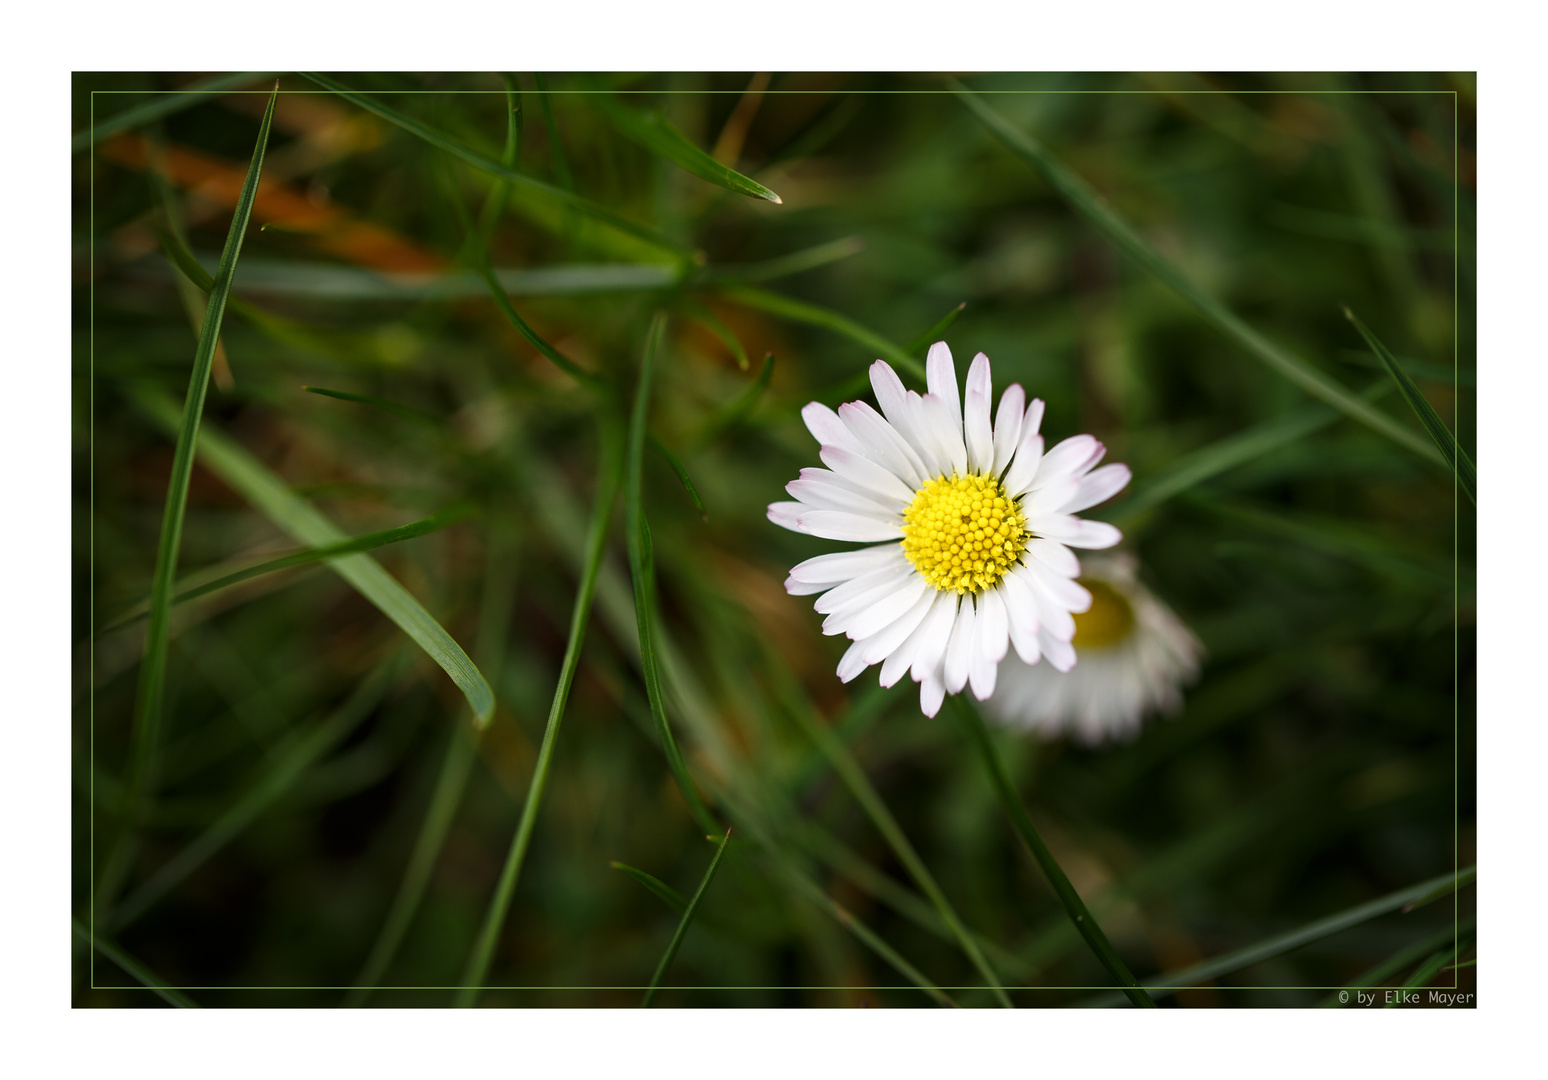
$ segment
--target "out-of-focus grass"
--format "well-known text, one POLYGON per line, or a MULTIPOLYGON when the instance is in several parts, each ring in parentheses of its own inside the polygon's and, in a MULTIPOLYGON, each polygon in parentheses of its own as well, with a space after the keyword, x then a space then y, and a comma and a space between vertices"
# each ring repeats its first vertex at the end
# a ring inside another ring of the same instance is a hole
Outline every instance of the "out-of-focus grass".
MULTIPOLYGON (((632 401, 651 317, 667 312, 636 458, 661 696, 646 693, 623 513, 607 522, 594 607, 511 905, 493 937, 484 1005, 637 1005, 679 916, 614 862, 691 896, 712 854, 670 768, 662 718, 709 816, 735 830, 658 993, 657 1005, 993 1005, 994 997, 956 933, 830 761, 851 760, 1016 1005, 1073 1004, 1111 986, 1008 824, 975 747, 949 719, 920 717, 914 687, 837 682, 839 645, 780 583, 792 563, 833 546, 770 526, 762 510, 816 453, 796 410, 866 395, 865 366, 884 356, 912 381, 935 334, 1046 400, 1049 437, 1092 431, 1135 470, 1134 491, 1098 513, 1121 524, 1150 584, 1198 630, 1211 655, 1182 712, 1105 751, 992 735, 1032 821, 1130 970, 1151 986, 1190 969, 1213 977, 1164 1006, 1313 1005, 1344 985, 1470 982, 1471 893, 1316 929, 1473 860, 1473 516, 1446 469, 1338 411, 1372 409, 1424 448, 1430 440, 1341 313, 1345 303, 1378 333, 1467 455, 1473 441, 1472 80, 1455 76, 972 76, 964 85, 1090 190, 1149 250, 1304 374, 1292 383, 1148 272, 933 76, 827 75, 513 76, 410 76, 285 77, 222 338, 233 381, 210 392, 202 424, 327 518, 339 538, 377 534, 466 503, 478 513, 370 555, 489 677, 496 711, 476 740, 458 688, 352 587, 316 564, 275 569, 172 608, 158 785, 112 911, 90 912, 127 783, 144 620, 108 626, 148 594, 174 443, 139 403, 185 388, 197 344, 178 283, 213 273, 264 109, 263 85, 135 73, 78 77, 76 137, 76 913, 99 946, 75 954, 78 1005, 143 1005, 335 1005, 364 973, 375 1005, 449 1005, 486 917, 535 771, 584 568, 600 412, 632 401), (653 115, 729 172, 711 166, 619 126, 653 115), (730 174, 781 196, 776 204, 719 186, 730 174)), ((220 576, 292 554, 296 541, 232 477, 194 466, 178 573, 220 576)))

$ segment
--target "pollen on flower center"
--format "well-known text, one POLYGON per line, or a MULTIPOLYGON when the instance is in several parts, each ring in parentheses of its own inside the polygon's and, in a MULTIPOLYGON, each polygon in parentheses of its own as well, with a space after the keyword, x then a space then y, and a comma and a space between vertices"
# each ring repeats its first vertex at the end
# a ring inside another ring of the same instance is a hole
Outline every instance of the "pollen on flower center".
POLYGON ((938 590, 975 594, 994 586, 1006 571, 1017 564, 1031 536, 1016 501, 1007 497, 1002 484, 992 476, 970 474, 930 480, 919 491, 903 515, 903 552, 924 579, 938 590))

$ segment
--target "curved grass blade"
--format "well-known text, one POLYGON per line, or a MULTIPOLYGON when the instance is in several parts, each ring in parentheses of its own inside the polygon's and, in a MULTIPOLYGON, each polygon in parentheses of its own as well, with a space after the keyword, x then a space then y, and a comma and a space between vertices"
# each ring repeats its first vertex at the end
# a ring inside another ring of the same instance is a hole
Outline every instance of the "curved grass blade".
POLYGON ((1336 991, 1322 1000, 1318 1008, 1338 1008, 1348 1004, 1352 990, 1358 1003, 1358 992, 1369 990, 1382 984, 1388 979, 1433 953, 1443 945, 1458 940, 1458 934, 1472 932, 1476 925, 1476 919, 1471 918, 1463 920, 1455 927, 1447 927, 1400 950, 1344 985, 1342 992, 1336 991))
POLYGON ((750 365, 748 357, 739 339, 714 312, 704 305, 685 297, 680 304, 680 309, 695 321, 711 331, 732 353, 740 370, 747 371, 750 365))
POLYGON ((642 469, 650 391, 654 365, 666 324, 665 313, 658 313, 653 319, 647 337, 628 435, 627 466, 625 490, 627 548, 633 585, 642 672, 657 733, 675 779, 696 821, 708 832, 718 831, 718 827, 705 807, 684 763, 667 719, 658 665, 655 627, 658 619, 654 593, 654 565, 649 532, 642 504, 642 469))
MULTIPOLYGON (((490 687, 475 664, 422 605, 369 555, 358 553, 327 558, 332 568, 401 629, 449 675, 465 695, 480 727, 486 725, 493 714, 494 700, 490 687)), ((202 461, 261 513, 294 538, 315 548, 351 539, 319 511, 298 496, 247 451, 219 432, 206 430, 200 433, 198 450, 202 461)), ((133 393, 136 400, 151 417, 166 426, 175 423, 173 405, 162 395, 143 389, 133 393)))
MULTIPOLYGON (((1213 477, 1286 445, 1290 445, 1338 420, 1342 414, 1324 406, 1313 404, 1226 437, 1185 455, 1160 475, 1149 480, 1131 497, 1124 500, 1107 520, 1121 527, 1149 510, 1213 477)), ((1366 400, 1377 400, 1390 390, 1390 383, 1382 382, 1370 387, 1359 395, 1366 400)))
POLYGON ((950 311, 933 326, 904 346, 904 350, 911 355, 925 350, 928 346, 941 339, 945 332, 956 320, 965 309, 967 303, 963 301, 950 311))
POLYGON ((403 668, 396 658, 378 667, 335 712, 315 727, 291 733, 260 766, 242 794, 192 842, 155 872, 115 910, 112 922, 114 933, 121 932, 282 798, 309 769, 339 745, 371 714, 403 668))
POLYGON ((924 363, 873 331, 839 313, 752 286, 731 284, 720 291, 727 299, 755 309, 834 332, 861 345, 922 381, 925 377, 924 363))
MULTIPOLYGON (((153 781, 152 762, 159 740, 167 658, 173 583, 179 554, 188 491, 201 419, 222 319, 241 248, 252 212, 278 94, 277 82, 262 120, 253 156, 240 194, 208 302, 181 415, 174 425, 176 443, 158 544, 148 609, 149 621, 136 697, 130 777, 125 790, 124 825, 137 811, 153 781)), ((99 901, 111 900, 126 868, 122 858, 109 858, 116 871, 107 880, 99 901)), ((114 853, 124 850, 125 833, 121 833, 113 846, 114 853)))
POLYGON ((757 404, 770 384, 774 368, 774 355, 770 352, 765 357, 758 374, 752 383, 724 405, 715 411, 706 422, 698 438, 701 445, 717 435, 733 429, 742 422, 757 404))
POLYGON ((661 982, 673 960, 700 904, 715 875, 730 840, 732 829, 728 827, 707 870, 696 891, 683 913, 675 933, 655 971, 641 1003, 643 1009, 652 1005, 661 982))
MULTIPOLYGON (((1451 889, 1459 879, 1458 875, 1448 873, 1404 888, 1379 898, 1313 922, 1293 931, 1271 937, 1249 946, 1176 972, 1146 980, 1143 985, 1158 998, 1273 957, 1400 909, 1412 901, 1440 889, 1451 889)), ((1088 1000, 1084 1005, 1101 1006, 1117 1004, 1123 999, 1116 994, 1107 994, 1088 1000)))
POLYGON ((197 1004, 153 974, 137 961, 117 947, 96 937, 78 919, 72 918, 72 929, 79 938, 98 951, 131 976, 171 1005, 178 1008, 201 1008, 197 1004))
POLYGON ((695 176, 739 194, 779 204, 783 201, 776 193, 725 165, 697 146, 657 111, 642 112, 624 104, 608 93, 586 94, 588 102, 596 107, 620 133, 652 153, 669 161, 695 176))
MULTIPOLYGON (((172 602, 174 606, 190 601, 258 576, 313 563, 335 556, 365 551, 429 534, 467 517, 472 513, 471 505, 460 505, 418 521, 390 529, 357 536, 338 544, 300 550, 196 584, 191 581, 201 575, 191 575, 179 585, 172 602)), ((99 633, 107 633, 131 624, 146 615, 147 605, 142 604, 103 627, 99 633)))
POLYGON ((598 377, 567 358, 532 329, 515 309, 492 269, 486 261, 481 260, 478 271, 496 304, 507 319, 530 344, 562 370, 587 387, 596 387, 600 385, 598 377))
POLYGON ((490 158, 426 124, 405 115, 320 73, 300 72, 302 76, 481 171, 538 192, 579 212, 663 249, 685 256, 693 254, 657 230, 626 219, 575 193, 540 181, 490 158))
POLYGON ((275 78, 275 72, 246 72, 216 76, 191 84, 182 90, 145 92, 152 95, 152 100, 125 110, 72 137, 71 148, 72 156, 111 136, 177 113, 193 106, 208 98, 254 83, 275 78))
POLYGON ((612 861, 609 865, 633 878, 662 900, 677 913, 681 916, 687 910, 688 902, 676 890, 648 873, 618 861, 612 861))
MULTIPOLYGON (((1434 953, 1410 975, 1400 987, 1399 991, 1410 991, 1423 987, 1451 962, 1458 958, 1464 952, 1474 947, 1474 942, 1469 938, 1458 938, 1451 948, 1439 950, 1434 953)), ((1396 1008, 1404 1002, 1403 995, 1399 992, 1384 1007, 1388 1009, 1396 1008)))
POLYGON ((758 283, 794 275, 854 256, 865 250, 866 244, 863 237, 855 235, 817 245, 810 248, 755 263, 706 267, 697 274, 697 281, 706 284, 735 283, 758 283))
MULTIPOLYGON (((458 722, 452 727, 438 777, 397 890, 371 950, 342 1004, 346 1007, 360 1007, 378 985, 395 955, 425 895, 477 757, 481 739, 479 731, 458 722)), ((519 545, 516 522, 497 510, 489 520, 486 561, 475 656, 493 684, 498 685, 506 654, 510 623, 516 592, 519 545)))
POLYGON ((427 412, 397 403, 380 397, 314 386, 304 385, 301 390, 309 393, 344 401, 371 406, 408 420, 439 427, 444 422, 439 418, 427 412))
POLYGON ((973 934, 969 932, 881 798, 849 752, 830 730, 817 722, 801 704, 793 702, 790 711, 805 732, 821 750, 919 886, 933 904, 963 952, 991 989, 999 1003, 1006 1008, 1014 1007, 994 971, 977 945, 973 934))
POLYGON ((622 448, 616 421, 606 414, 602 418, 602 448, 596 496, 585 545, 585 557, 572 613, 569 636, 547 723, 518 827, 481 929, 469 957, 455 1002, 458 1007, 472 1007, 477 1001, 514 893, 546 788, 557 739, 580 656, 605 551, 607 534, 622 472, 622 448))
POLYGON ((648 434, 647 437, 652 447, 658 451, 670 465, 689 494, 695 506, 699 511, 704 521, 709 521, 707 512, 692 480, 681 460, 663 443, 654 434, 648 434))
POLYGON ((1346 305, 1342 309, 1346 317, 1357 329, 1396 383, 1405 400, 1419 419, 1447 464, 1451 468, 1470 500, 1476 505, 1476 473, 1474 464, 1419 389, 1390 352, 1346 305))
POLYGON ((1016 830, 1033 855, 1072 922, 1096 957, 1119 984, 1124 994, 1138 1007, 1155 1008, 1155 1004, 1118 955, 1034 826, 1008 776, 976 706, 961 694, 953 694, 950 699, 955 711, 980 751, 1002 805, 1016 830))
POLYGON ((1061 196, 1148 272, 1193 306, 1203 317, 1265 365, 1305 391, 1418 454, 1438 462, 1443 460, 1433 447, 1313 367, 1268 340, 1228 309, 1225 305, 1192 282, 1123 220, 1077 175, 1052 156, 1040 143, 1011 124, 955 79, 950 81, 952 91, 1014 154, 1034 167, 1061 196))

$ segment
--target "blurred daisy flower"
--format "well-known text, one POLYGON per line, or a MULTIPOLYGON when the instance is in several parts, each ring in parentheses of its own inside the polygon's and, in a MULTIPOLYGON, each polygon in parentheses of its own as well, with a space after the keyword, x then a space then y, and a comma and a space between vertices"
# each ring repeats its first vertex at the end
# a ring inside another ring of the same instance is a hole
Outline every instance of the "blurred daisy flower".
POLYGON ((1071 437, 1044 453, 1042 400, 1027 403, 1019 384, 1005 390, 991 426, 991 364, 982 352, 972 360, 962 401, 950 351, 943 341, 930 348, 926 366, 928 393, 907 392, 893 368, 878 359, 869 370, 880 412, 864 402, 848 402, 835 411, 814 401, 801 411, 827 469, 805 469, 786 489, 797 501, 770 504, 767 516, 779 526, 831 540, 874 543, 866 548, 819 556, 794 566, 785 587, 793 595, 823 594, 815 603, 826 635, 844 634, 854 642, 838 665, 838 676, 847 683, 870 665, 881 664, 880 685, 892 687, 906 671, 920 686, 921 710, 934 717, 945 696, 969 686, 981 701, 995 693, 997 668, 1011 646, 1029 666, 1044 656, 1062 672, 1075 665, 1073 614, 1091 607, 1092 595, 1074 581, 1081 569, 1070 548, 1109 548, 1122 538, 1114 526, 1072 516, 1117 494, 1131 478, 1126 465, 1097 466, 1106 448, 1090 434, 1071 437))
POLYGON ((985 710, 1009 725, 1036 730, 1048 739, 1067 732, 1077 741, 1088 745, 1134 737, 1147 711, 1176 711, 1182 700, 1179 686, 1197 675, 1203 647, 1173 611, 1137 580, 1136 561, 1129 554, 1088 559, 1079 582, 1093 597, 1089 609, 1073 616, 1077 628, 1072 643, 1080 665, 1067 673, 1044 666, 1028 666, 1010 658, 1006 663, 995 694, 985 710))

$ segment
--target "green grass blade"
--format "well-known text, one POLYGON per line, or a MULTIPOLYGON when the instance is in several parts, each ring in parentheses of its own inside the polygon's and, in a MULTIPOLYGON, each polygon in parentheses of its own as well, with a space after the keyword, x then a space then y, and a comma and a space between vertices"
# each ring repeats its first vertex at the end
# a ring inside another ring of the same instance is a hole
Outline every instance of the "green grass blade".
MULTIPOLYGON (((422 902, 468 782, 481 742, 480 732, 460 722, 452 726, 439 774, 398 888, 367 959, 342 1003, 346 1007, 361 1007, 383 978, 422 902)), ((505 511, 493 512, 487 530, 487 551, 475 656, 492 683, 498 685, 507 650, 510 623, 516 595, 519 536, 516 524, 505 511)))
POLYGON ((952 91, 1013 153, 1034 167, 1053 188, 1132 259, 1195 308, 1207 320, 1266 366, 1307 392, 1420 455, 1436 461, 1443 460, 1430 445, 1307 363, 1269 341, 1192 281, 1145 240, 1078 176, 1053 157, 1043 146, 990 108, 980 97, 952 79, 952 91))
POLYGON ((341 744, 375 709, 402 668, 396 661, 379 666, 331 716, 308 730, 294 732, 281 743, 260 767, 241 795, 192 842, 155 872, 115 910, 111 926, 116 934, 130 925, 282 798, 310 768, 341 744))
POLYGON ((882 800, 846 747, 799 702, 791 702, 790 712, 828 760, 948 926, 962 951, 990 987, 999 1003, 1006 1008, 1014 1007, 994 971, 964 924, 882 800))
POLYGON ((722 288, 721 293, 728 300, 781 317, 834 332, 863 346, 894 366, 913 375, 921 381, 925 379, 924 363, 868 328, 839 313, 752 286, 734 285, 722 288))
POLYGON ((697 146, 657 111, 642 112, 624 104, 608 93, 587 94, 587 100, 601 112, 619 132, 653 154, 669 161, 695 176, 739 194, 780 204, 783 200, 771 190, 728 167, 697 146))
POLYGON ((566 190, 573 190, 575 185, 567 157, 564 151, 552 109, 551 96, 545 77, 542 73, 534 72, 533 77, 539 96, 544 122, 549 139, 550 152, 556 182, 566 190))
POLYGON ((1466 886, 1476 881, 1477 871, 1475 865, 1460 870, 1452 880, 1439 885, 1429 893, 1408 903, 1402 910, 1406 914, 1423 907, 1437 900, 1451 895, 1466 886))
POLYGON ((1381 361, 1460 483, 1470 500, 1476 505, 1476 473, 1474 464, 1416 385, 1390 352, 1346 305, 1342 310, 1381 361))
POLYGON ((904 351, 911 355, 922 352, 937 341, 942 340, 945 333, 965 309, 966 301, 960 303, 935 324, 904 346, 904 351))
POLYGON ((656 246, 683 256, 692 254, 688 250, 654 229, 626 219, 571 191, 548 184, 492 159, 426 124, 405 115, 320 73, 300 72, 305 78, 485 173, 543 194, 579 212, 656 246))
POLYGON ((962 694, 954 694, 950 700, 959 718, 981 753, 997 794, 1009 818, 1052 887, 1070 919, 1093 953, 1136 1006, 1155 1009, 1155 1003, 1137 981, 1117 953, 1035 828, 1009 778, 976 706, 962 694))
POLYGON ((740 370, 745 371, 749 369, 750 362, 741 341, 719 317, 707 307, 691 299, 684 298, 679 305, 680 310, 712 332, 732 353, 740 370))
POLYGON ((617 861, 612 861, 609 865, 633 878, 661 899, 675 912, 682 916, 686 911, 689 902, 673 888, 646 872, 617 861))
POLYGON ((532 329, 515 309, 492 269, 484 262, 478 271, 496 304, 506 318, 530 344, 562 370, 586 386, 593 387, 600 385, 598 377, 567 358, 532 329))
MULTIPOLYGON (((167 659, 173 584, 180 550, 186 503, 203 407, 227 299, 256 194, 278 94, 277 84, 262 120, 253 156, 238 200, 208 302, 181 415, 175 425, 176 443, 158 544, 148 609, 149 621, 136 697, 130 777, 126 790, 125 817, 135 815, 152 782, 152 759, 159 741, 167 659)), ((111 879, 102 899, 109 900, 117 882, 111 879)), ((123 835, 113 846, 119 849, 123 835)))
MULTIPOLYGON (((408 591, 369 555, 359 553, 328 558, 329 565, 413 640, 449 675, 466 697, 480 727, 487 724, 493 713, 494 697, 481 672, 456 642, 408 591)), ((289 490, 283 482, 236 443, 218 432, 207 430, 200 434, 199 453, 206 465, 274 524, 301 542, 317 548, 346 541, 350 538, 315 508, 289 490)), ((142 391, 134 395, 144 411, 166 426, 174 422, 171 403, 153 392, 142 391)))
MULTIPOLYGON (((1474 941, 1467 937, 1458 937, 1449 948, 1438 950, 1419 966, 1401 986, 1399 991, 1412 991, 1424 986, 1452 961, 1456 960, 1462 953, 1474 947, 1474 941)), ((1403 995, 1400 993, 1384 1006, 1389 1009, 1404 1003, 1403 995)))
MULTIPOLYGON (((1410 358, 1393 356, 1401 368, 1419 378, 1450 385, 1454 384, 1476 389, 1477 381, 1476 369, 1454 368, 1441 364, 1431 363, 1410 358)), ((1341 361, 1364 368, 1387 372, 1387 367, 1381 359, 1366 352, 1352 349, 1339 349, 1337 355, 1341 361)))
POLYGON ((188 1009, 200 1007, 179 991, 169 986, 134 959, 117 947, 96 937, 77 919, 72 918, 72 929, 79 938, 98 951, 127 973, 174 1007, 188 1009))
POLYGON ((1318 1004, 1323 1008, 1337 1008, 1349 1004, 1351 996, 1358 1005, 1358 993, 1378 986, 1405 969, 1433 953, 1443 945, 1457 940, 1459 934, 1472 932, 1477 920, 1468 918, 1455 927, 1447 927, 1398 951, 1388 958, 1345 984, 1342 990, 1330 994, 1318 1004))
MULTIPOLYGON (((193 574, 178 584, 173 600, 175 606, 265 574, 310 564, 336 556, 366 551, 429 534, 465 518, 472 513, 472 506, 459 505, 427 518, 394 528, 357 536, 337 544, 297 551, 222 575, 211 580, 195 583, 200 574, 193 574)), ((141 604, 103 627, 100 633, 113 631, 144 617, 148 609, 147 605, 141 604)))
POLYGON ((183 89, 174 91, 147 92, 151 100, 118 113, 73 136, 71 146, 72 156, 111 136, 169 116, 198 104, 206 99, 250 84, 275 78, 275 72, 246 72, 216 76, 196 82, 183 89))
POLYGON ((707 511, 689 474, 680 459, 668 447, 652 434, 648 434, 647 438, 653 448, 659 452, 672 468, 687 491, 705 522, 709 520, 707 511))
POLYGON ((849 236, 760 262, 746 264, 706 267, 696 275, 696 280, 701 284, 760 283, 794 275, 854 256, 865 249, 865 240, 859 236, 849 236))
POLYGON ((771 353, 766 355, 758 374, 752 383, 715 412, 707 419, 697 441, 702 445, 720 434, 735 428, 749 415, 771 383, 774 367, 774 357, 771 353))
MULTIPOLYGON (((1314 403, 1217 441, 1185 455, 1159 476, 1149 479, 1130 497, 1124 500, 1107 520, 1122 528, 1142 514, 1218 475, 1270 452, 1293 443, 1333 423, 1343 414, 1314 403)), ((1374 400, 1390 391, 1390 383, 1377 383, 1360 394, 1366 400, 1374 400)))
MULTIPOLYGON (((1276 935, 1254 944, 1176 972, 1146 980, 1143 985, 1157 998, 1271 958, 1400 909, 1412 901, 1442 888, 1452 888, 1459 877, 1449 873, 1402 889, 1283 934, 1276 935)), ((1107 1005, 1119 1003, 1123 998, 1111 993, 1082 1004, 1107 1005)))
POLYGON ((604 415, 602 426, 602 445, 596 496, 585 545, 585 556, 572 614, 568 640, 546 727, 518 827, 485 918, 466 965, 455 1005, 470 1008, 476 1003, 511 902, 545 791, 562 720, 580 658, 598 579, 606 548, 606 539, 622 471, 622 448, 616 421, 604 415))
POLYGON ((730 840, 732 829, 728 827, 698 888, 683 913, 677 928, 665 952, 654 973, 641 1004, 642 1009, 652 1005, 661 983, 675 956, 701 902, 715 875, 730 840))
POLYGON ((381 397, 306 385, 301 390, 317 395, 377 408, 401 418, 428 425, 439 426, 443 423, 442 419, 427 412, 397 403, 381 397))
POLYGON ((675 779, 696 821, 708 832, 719 831, 689 775, 667 720, 657 657, 656 628, 658 617, 654 593, 654 565, 647 521, 643 512, 642 485, 643 455, 654 365, 666 324, 665 313, 656 314, 648 332, 629 430, 625 490, 627 547, 633 587, 642 670, 656 731, 675 779))

